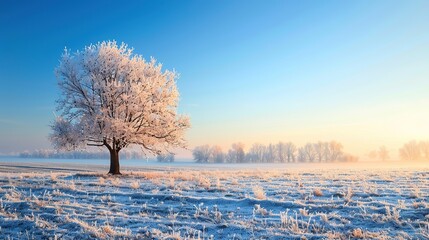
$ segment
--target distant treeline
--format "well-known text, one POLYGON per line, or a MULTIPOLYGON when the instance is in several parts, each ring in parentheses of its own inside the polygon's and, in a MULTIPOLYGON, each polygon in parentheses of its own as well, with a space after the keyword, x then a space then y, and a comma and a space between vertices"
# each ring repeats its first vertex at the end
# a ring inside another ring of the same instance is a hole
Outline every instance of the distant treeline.
MULTIPOLYGON (((21 152, 18 156, 22 158, 36 158, 59 159, 110 159, 109 151, 87 151, 87 150, 63 152, 46 149, 40 149, 31 152, 27 151, 21 152)), ((120 157, 124 159, 145 159, 148 157, 141 151, 130 149, 123 149, 120 153, 120 157)), ((175 158, 174 154, 166 153, 168 154, 161 154, 156 156, 156 160, 160 162, 174 162, 175 158)), ((154 159, 154 157, 151 158, 154 159)))
POLYGON ((203 163, 285 163, 308 162, 354 162, 358 160, 358 158, 349 154, 344 153, 342 144, 335 141, 327 142, 322 142, 320 141, 316 143, 308 143, 301 147, 297 147, 294 143, 288 142, 286 143, 280 142, 276 144, 271 144, 265 145, 257 143, 253 144, 249 151, 245 152, 243 143, 234 143, 225 154, 220 146, 214 146, 206 145, 198 146, 193 149, 193 157, 196 162, 203 163))
POLYGON ((174 162, 175 158, 175 155, 171 153, 166 153, 168 154, 158 154, 156 158, 158 162, 174 162))
POLYGON ((409 161, 429 161, 429 141, 419 141, 413 140, 403 145, 403 147, 399 149, 399 154, 402 160, 409 161))
MULTIPOLYGON (((19 153, 19 157, 24 158, 40 158, 63 159, 110 159, 109 151, 84 151, 86 150, 78 151, 74 151, 62 152, 53 150, 45 149, 38 149, 40 150, 30 151, 32 152, 26 151, 19 153)), ((124 149, 120 153, 121 158, 126 159, 142 159, 147 157, 140 151, 124 149)))

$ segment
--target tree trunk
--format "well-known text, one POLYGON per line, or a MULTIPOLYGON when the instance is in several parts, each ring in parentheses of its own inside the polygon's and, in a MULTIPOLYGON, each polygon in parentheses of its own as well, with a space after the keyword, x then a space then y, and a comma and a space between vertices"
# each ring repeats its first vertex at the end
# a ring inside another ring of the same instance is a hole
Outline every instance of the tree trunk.
POLYGON ((119 151, 118 151, 114 149, 110 150, 110 167, 109 174, 116 175, 120 175, 121 173, 120 174, 119 156, 119 151))

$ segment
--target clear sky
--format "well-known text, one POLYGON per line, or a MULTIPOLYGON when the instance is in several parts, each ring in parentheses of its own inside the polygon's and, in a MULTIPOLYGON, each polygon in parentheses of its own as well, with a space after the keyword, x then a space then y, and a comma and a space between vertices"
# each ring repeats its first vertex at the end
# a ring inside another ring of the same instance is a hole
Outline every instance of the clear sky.
POLYGON ((178 84, 181 95, 180 111, 190 116, 192 125, 187 135, 191 147, 202 144, 219 144, 226 150, 231 143, 241 141, 249 148, 253 142, 265 143, 283 141, 292 141, 299 145, 309 141, 334 140, 342 142, 348 152, 362 155, 385 144, 393 153, 405 142, 412 139, 429 140, 429 1, 425 0, 299 1, 239 1, 233 0, 211 1, 22 1, 5 0, 0 3, 0 154, 50 147, 47 137, 50 131, 49 126, 54 117, 55 101, 59 94, 54 73, 64 46, 74 51, 92 43, 105 40, 114 40, 127 43, 146 58, 155 57, 168 69, 175 68, 180 74, 178 84))

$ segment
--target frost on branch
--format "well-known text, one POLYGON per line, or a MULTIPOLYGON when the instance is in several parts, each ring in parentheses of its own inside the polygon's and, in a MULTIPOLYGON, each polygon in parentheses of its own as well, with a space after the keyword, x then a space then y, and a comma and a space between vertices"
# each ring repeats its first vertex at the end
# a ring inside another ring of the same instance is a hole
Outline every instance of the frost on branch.
POLYGON ((185 147, 184 132, 190 125, 188 117, 177 114, 179 95, 176 85, 177 74, 173 71, 162 70, 162 66, 153 59, 146 61, 139 55, 133 54, 131 49, 125 44, 117 45, 115 41, 110 41, 88 46, 83 50, 72 54, 66 49, 63 54, 56 72, 62 94, 58 102, 58 110, 61 114, 52 126, 53 132, 50 138, 56 148, 69 150, 89 145, 98 146, 105 146, 110 150, 118 151, 131 144, 139 145, 149 152, 156 154, 166 152, 173 147, 185 147))
POLYGON ((51 127, 53 132, 50 136, 50 139, 56 149, 61 149, 69 151, 76 149, 80 147, 84 141, 82 138, 83 134, 83 129, 78 125, 65 120, 61 117, 56 117, 55 121, 51 127))

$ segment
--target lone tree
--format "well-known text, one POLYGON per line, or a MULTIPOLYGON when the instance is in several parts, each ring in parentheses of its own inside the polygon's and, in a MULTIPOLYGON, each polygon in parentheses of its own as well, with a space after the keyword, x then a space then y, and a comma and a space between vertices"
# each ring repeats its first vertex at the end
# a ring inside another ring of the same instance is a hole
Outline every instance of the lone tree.
POLYGON ((72 150, 89 146, 104 146, 110 151, 110 174, 120 174, 119 155, 120 150, 130 145, 140 145, 144 152, 158 155, 168 152, 175 147, 185 147, 184 132, 190 125, 188 117, 179 115, 177 109, 179 95, 176 85, 177 74, 173 71, 162 70, 162 66, 153 59, 147 63, 140 55, 133 54, 133 50, 123 43, 119 47, 115 41, 108 41, 85 47, 82 51, 78 51, 72 54, 66 49, 62 55, 59 66, 55 69, 62 95, 57 101, 57 109, 60 113, 52 125, 51 141, 56 149, 65 150, 72 150))

